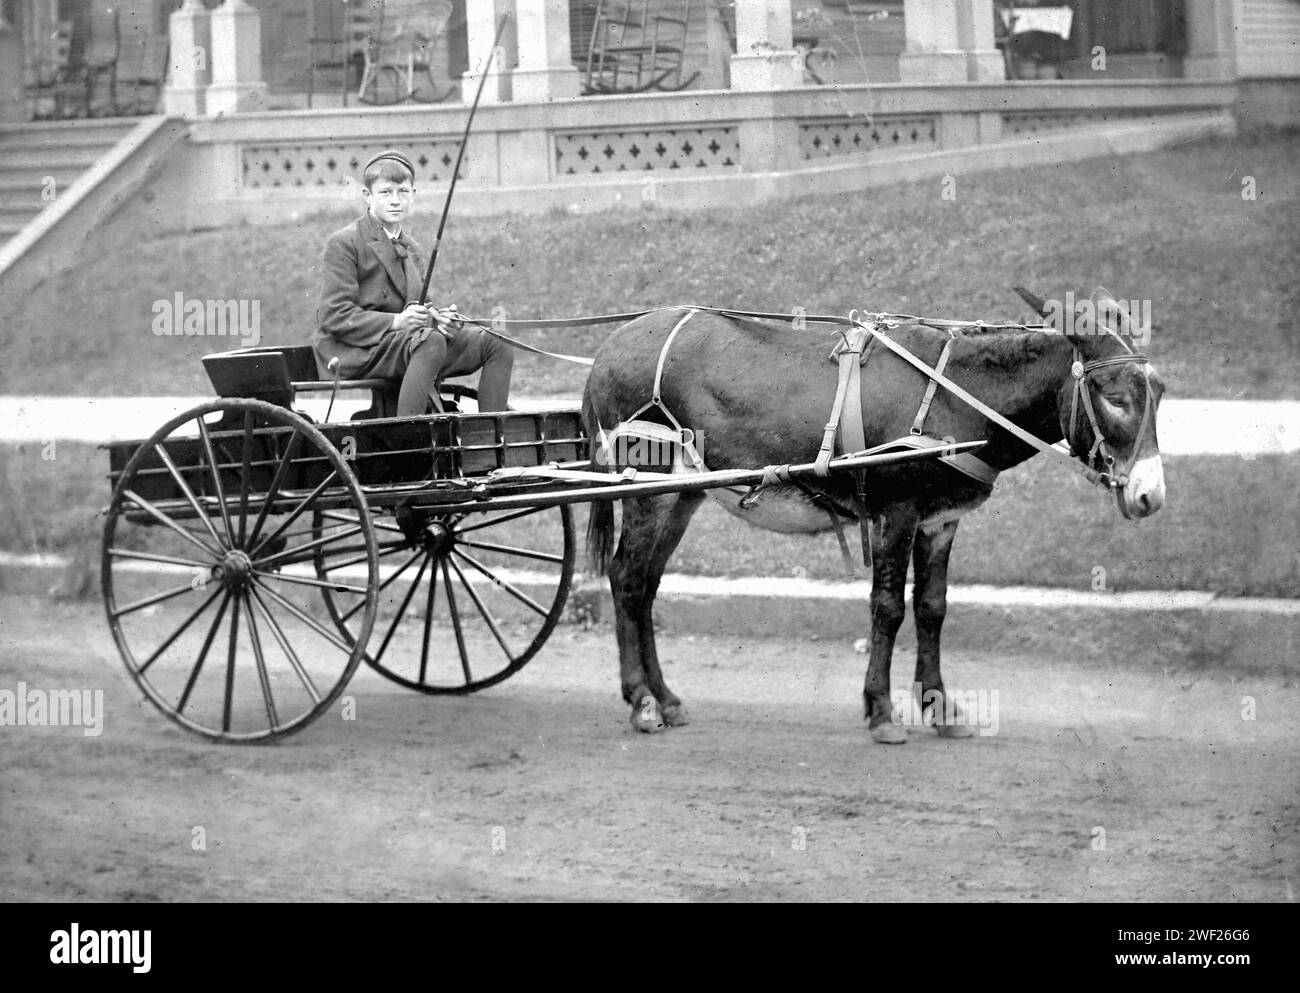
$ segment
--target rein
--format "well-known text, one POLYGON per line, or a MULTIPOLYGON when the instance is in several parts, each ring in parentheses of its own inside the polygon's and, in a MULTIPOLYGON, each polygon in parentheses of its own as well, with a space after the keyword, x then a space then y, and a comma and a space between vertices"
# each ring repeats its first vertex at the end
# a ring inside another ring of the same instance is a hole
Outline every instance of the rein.
MULTIPOLYGON (((651 314, 671 310, 684 310, 735 318, 792 323, 796 321, 862 329, 905 362, 1019 440, 1087 478, 1090 483, 1113 489, 1123 488, 1137 458, 1136 449, 1128 464, 1118 474, 1114 470, 1116 459, 1100 430, 1087 379, 1096 370, 1117 365, 1140 364, 1144 369, 1149 358, 1134 352, 1118 337, 1128 354, 1083 362, 1076 347, 1070 371, 1075 380, 1067 445, 1073 440, 1080 398, 1094 436, 1094 443, 1084 463, 1035 437, 944 376, 941 369, 933 368, 879 330, 908 323, 944 330, 974 328, 1045 331, 1049 326, 1007 322, 964 321, 926 318, 915 315, 851 311, 848 317, 836 315, 804 315, 694 306, 678 306, 596 316, 552 319, 486 320, 467 317, 459 318, 512 345, 537 354, 590 366, 593 359, 550 352, 527 344, 504 333, 503 328, 524 330, 569 327, 587 327, 613 323, 625 323, 651 314), (1104 470, 1094 467, 1099 454, 1106 465, 1104 470)), ((1150 376, 1139 437, 1144 433, 1151 416, 1150 376)))

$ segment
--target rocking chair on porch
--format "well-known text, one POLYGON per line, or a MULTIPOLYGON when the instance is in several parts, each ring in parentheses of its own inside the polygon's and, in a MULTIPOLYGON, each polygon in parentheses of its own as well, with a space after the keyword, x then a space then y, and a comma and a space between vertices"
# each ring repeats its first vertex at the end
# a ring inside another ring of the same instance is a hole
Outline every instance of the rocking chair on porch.
POLYGON ((316 91, 316 75, 342 75, 341 102, 346 107, 354 76, 360 75, 354 94, 360 102, 371 104, 391 104, 409 101, 428 103, 444 101, 456 88, 454 84, 440 86, 434 75, 434 54, 440 42, 444 43, 453 8, 450 0, 340 0, 341 12, 331 3, 324 23, 312 22, 307 101, 310 108, 316 91))
POLYGON ((654 90, 675 91, 684 89, 694 81, 698 72, 683 80, 683 63, 690 24, 691 0, 679 0, 668 5, 670 13, 652 13, 650 8, 663 6, 655 0, 599 0, 596 7, 584 82, 584 93, 603 94, 654 90))
POLYGON ((370 4, 368 44, 363 49, 363 70, 357 98, 365 103, 393 103, 411 101, 429 103, 444 101, 455 89, 453 84, 440 91, 433 74, 433 55, 438 43, 446 34, 453 8, 450 0, 373 0, 370 4), (391 81, 391 98, 380 81, 385 78, 391 81))

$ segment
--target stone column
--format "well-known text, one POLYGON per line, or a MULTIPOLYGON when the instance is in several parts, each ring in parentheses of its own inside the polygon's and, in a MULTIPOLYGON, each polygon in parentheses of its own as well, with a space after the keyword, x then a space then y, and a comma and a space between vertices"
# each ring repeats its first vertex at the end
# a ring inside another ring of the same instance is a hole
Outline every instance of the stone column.
POLYGON ((793 44, 791 0, 737 0, 735 9, 736 52, 730 60, 730 88, 734 90, 764 90, 798 88, 802 85, 802 59, 793 44))
POLYGON ((202 116, 205 110, 205 95, 210 82, 211 43, 210 16, 200 0, 185 0, 184 5, 169 16, 170 71, 163 95, 164 112, 169 116, 192 118, 202 116))
POLYGON ((468 69, 462 76, 462 100, 467 106, 473 102, 479 81, 479 67, 485 65, 495 38, 499 19, 504 13, 512 15, 503 32, 484 87, 481 104, 500 103, 511 99, 510 71, 516 59, 515 38, 516 33, 511 0, 468 0, 466 5, 468 69))
POLYGON ((723 21, 722 10, 710 3, 704 5, 704 16, 706 20, 706 45, 707 57, 705 65, 700 71, 699 88, 708 90, 713 89, 726 89, 729 84, 729 65, 731 57, 730 37, 723 21))
MULTIPOLYGON (((19 24, 7 23, 0 9, 0 123, 19 123, 27 121, 27 110, 25 102, 22 75, 22 34, 19 24)), ((21 4, 16 6, 16 17, 21 18, 24 14, 21 4)))
POLYGON ((906 46, 899 63, 901 81, 921 83, 952 83, 1005 79, 1002 57, 993 44, 993 17, 992 0, 904 0, 904 29, 906 46))
POLYGON ((1235 28, 1234 19, 1234 4, 1229 0, 1187 0, 1186 9, 1187 51, 1183 58, 1183 78, 1210 79, 1230 79, 1236 75, 1234 43, 1235 28))
POLYGON ((966 0, 957 5, 959 17, 959 37, 966 53, 967 79, 974 82, 1005 81, 1005 59, 994 43, 995 31, 995 13, 993 0, 966 0))
POLYGON ((260 14, 245 0, 225 0, 222 6, 210 14, 211 47, 210 58, 212 82, 206 93, 206 110, 209 115, 261 109, 265 106, 267 87, 263 79, 260 26, 260 14))
POLYGON ((578 97, 580 89, 579 73, 572 61, 570 37, 569 0, 515 0, 518 47, 518 66, 512 73, 513 99, 517 102, 541 102, 578 97))

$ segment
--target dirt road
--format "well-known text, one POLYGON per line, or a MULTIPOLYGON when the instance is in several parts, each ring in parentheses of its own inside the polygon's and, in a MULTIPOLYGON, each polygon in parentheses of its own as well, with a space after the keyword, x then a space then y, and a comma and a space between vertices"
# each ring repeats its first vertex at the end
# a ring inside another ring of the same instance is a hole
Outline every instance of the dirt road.
MULTIPOLYGON (((1163 670, 1156 652, 1136 645, 1122 668, 949 652, 944 666, 949 688, 998 692, 998 733, 951 741, 919 728, 902 748, 871 744, 857 700, 866 659, 847 644, 767 639, 673 638, 660 645, 669 681, 692 709, 693 725, 653 737, 632 733, 618 692, 612 633, 561 627, 540 657, 512 680, 472 698, 423 698, 362 670, 350 686, 356 719, 325 718, 278 746, 222 748, 176 730, 139 698, 122 673, 96 602, 57 606, 32 596, 0 596, 0 690, 103 689, 104 733, 89 737, 76 727, 0 727, 0 900, 409 900, 570 899, 657 900, 1295 900, 1300 859, 1300 751, 1295 744, 1300 691, 1290 678, 1163 670)), ((899 653, 894 683, 910 676, 912 657, 899 653)))

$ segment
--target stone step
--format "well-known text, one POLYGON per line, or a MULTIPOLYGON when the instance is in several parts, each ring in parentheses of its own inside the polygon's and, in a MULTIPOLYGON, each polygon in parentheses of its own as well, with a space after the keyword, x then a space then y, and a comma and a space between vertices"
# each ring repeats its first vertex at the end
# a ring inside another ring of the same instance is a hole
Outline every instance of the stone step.
POLYGON ((88 168, 107 152, 112 145, 105 146, 83 145, 83 146, 11 149, 0 146, 0 168, 7 170, 36 170, 45 175, 72 170, 78 172, 88 168))
POLYGON ((38 201, 46 183, 46 177, 54 179, 56 193, 68 187, 81 175, 81 170, 61 170, 45 171, 25 169, 9 169, 0 164, 0 197, 13 193, 20 193, 26 195, 34 195, 38 201))
POLYGON ((19 126, 0 126, 0 149, 64 147, 86 145, 109 147, 115 144, 136 125, 135 119, 111 119, 102 121, 87 121, 32 123, 19 126))
POLYGON ((18 230, 28 223, 40 213, 40 207, 28 205, 6 205, 0 201, 0 226, 13 228, 16 224, 18 230))

